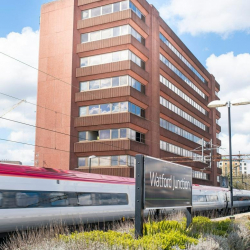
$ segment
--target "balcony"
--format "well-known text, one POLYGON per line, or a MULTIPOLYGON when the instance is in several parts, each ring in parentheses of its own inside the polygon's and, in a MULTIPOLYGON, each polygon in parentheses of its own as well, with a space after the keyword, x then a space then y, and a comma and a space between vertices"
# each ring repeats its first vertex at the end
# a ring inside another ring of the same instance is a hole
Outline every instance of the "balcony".
POLYGON ((74 125, 74 127, 79 128, 79 127, 96 126, 100 125, 121 124, 122 126, 126 126, 130 123, 134 124, 147 130, 149 130, 150 124, 150 122, 141 117, 140 117, 128 112, 123 112, 125 113, 108 114, 104 115, 96 115, 92 116, 80 117, 75 118, 74 125))
MULTIPOLYGON (((130 100, 132 98, 139 100, 147 106, 149 105, 149 97, 145 95, 133 88, 129 86, 124 86, 122 87, 110 88, 97 90, 91 91, 79 92, 75 94, 75 102, 83 102, 95 100, 102 100, 103 104, 105 101, 104 99, 128 97, 127 99, 130 100)), ((112 99, 108 101, 112 102, 112 99)))
POLYGON ((128 154, 128 151, 132 151, 137 152, 143 154, 148 154, 148 146, 145 144, 134 141, 127 139, 122 139, 118 140, 102 140, 83 142, 79 142, 74 144, 74 152, 77 153, 86 153, 103 152, 107 152, 107 154, 111 151, 119 151, 119 154, 128 154))
POLYGON ((81 68, 77 68, 76 71, 76 77, 81 77, 93 75, 99 75, 105 73, 109 73, 113 72, 122 71, 131 70, 141 77, 147 81, 149 81, 149 73, 144 70, 136 64, 130 60, 126 60, 124 61, 114 62, 110 63, 91 66, 81 68))
MULTIPOLYGON (((130 9, 128 9, 126 10, 117 12, 100 16, 87 19, 83 20, 79 20, 77 24, 77 29, 82 29, 94 26, 101 25, 109 23, 123 20, 130 19, 137 25, 147 34, 149 34, 149 29, 147 25, 130 9)), ((129 20, 128 21, 127 23, 129 23, 129 20)), ((89 1, 91 0, 86 0, 89 1)))

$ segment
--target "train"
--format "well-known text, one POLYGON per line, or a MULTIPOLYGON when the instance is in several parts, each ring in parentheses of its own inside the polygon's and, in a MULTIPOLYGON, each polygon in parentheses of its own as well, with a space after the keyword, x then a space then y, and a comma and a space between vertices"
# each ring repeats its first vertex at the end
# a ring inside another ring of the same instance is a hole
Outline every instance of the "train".
MULTIPOLYGON (((41 168, 25 166, 20 166, 0 163, 0 233, 4 233, 19 230, 24 230, 31 228, 39 227, 61 222, 65 225, 71 225, 121 220, 123 218, 134 218, 135 210, 135 179, 129 178, 71 171, 48 168, 41 168)), ((224 215, 228 214, 231 208, 230 197, 230 193, 227 188, 213 187, 194 184, 192 188, 192 211, 194 214, 199 213, 209 213, 213 212, 224 215)), ((234 209, 238 211, 250 211, 250 191, 234 189, 234 209)), ((177 210, 180 208, 169 208, 169 210, 177 210)))

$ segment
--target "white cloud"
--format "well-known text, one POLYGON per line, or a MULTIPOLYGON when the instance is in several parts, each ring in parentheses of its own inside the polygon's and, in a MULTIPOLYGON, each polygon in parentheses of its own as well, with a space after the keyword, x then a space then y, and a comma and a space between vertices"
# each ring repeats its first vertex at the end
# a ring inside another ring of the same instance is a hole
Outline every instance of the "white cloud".
POLYGON ((191 33, 192 35, 196 35, 200 33, 216 33, 225 36, 235 31, 243 31, 250 32, 250 1, 244 0, 208 0, 170 0, 164 5, 160 9, 161 17, 165 19, 165 21, 171 25, 176 25, 180 33, 191 33))
MULTIPOLYGON (((23 99, 36 104, 37 78, 37 71, 0 53, 0 92, 23 99)), ((28 27, 23 29, 21 33, 16 33, 12 32, 5 37, 0 38, 0 51, 8 55, 26 63, 38 69, 39 31, 34 31, 28 27)), ((10 140, 23 142, 33 144, 35 143, 35 129, 31 127, 2 119, 0 119, 0 138, 4 138, 10 140)), ((0 155, 0 159, 18 160, 26 164, 33 164, 32 160, 34 159, 34 148, 35 147, 12 143, 4 143, 2 140, 1 144, 0 155)), ((26 103, 22 103, 3 117, 29 124, 35 125, 36 110, 36 106, 31 105, 26 103)), ((0 117, 13 106, 19 102, 19 101, 0 94, 0 117)))
MULTIPOLYGON (((236 55, 232 52, 228 52, 230 53, 220 55, 220 56, 211 55, 206 61, 207 68, 210 73, 213 74, 219 83, 221 88, 219 95, 220 99, 227 101, 237 99, 240 97, 242 97, 250 99, 250 73, 249 69, 250 61, 250 54, 247 53, 243 54, 236 55)), ((238 154, 238 150, 239 151, 250 154, 250 105, 244 106, 231 106, 232 136, 232 146, 234 154, 238 154)), ((221 118, 218 123, 221 125, 222 131, 220 138, 222 141, 222 148, 225 148, 226 151, 221 151, 222 154, 228 154, 228 113, 227 108, 218 108, 221 113, 221 118)))

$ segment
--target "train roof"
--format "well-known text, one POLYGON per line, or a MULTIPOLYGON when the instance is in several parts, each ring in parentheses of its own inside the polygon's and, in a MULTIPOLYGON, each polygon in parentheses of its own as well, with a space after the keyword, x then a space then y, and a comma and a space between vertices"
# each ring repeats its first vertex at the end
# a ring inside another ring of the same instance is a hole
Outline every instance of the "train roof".
POLYGON ((75 171, 70 171, 58 169, 48 168, 42 168, 31 166, 24 166, 9 164, 0 163, 0 175, 18 177, 38 178, 45 179, 53 179, 60 180, 94 182, 105 183, 116 184, 120 184, 135 185, 135 178, 129 178, 114 176, 94 174, 90 173, 86 173, 75 171))

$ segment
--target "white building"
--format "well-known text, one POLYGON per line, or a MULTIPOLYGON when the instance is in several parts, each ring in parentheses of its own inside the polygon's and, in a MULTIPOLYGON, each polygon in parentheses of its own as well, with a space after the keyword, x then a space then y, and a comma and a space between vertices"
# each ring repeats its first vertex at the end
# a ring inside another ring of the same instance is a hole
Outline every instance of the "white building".
POLYGON ((248 162, 241 162, 240 165, 240 170, 242 173, 243 174, 250 174, 250 166, 248 162))

